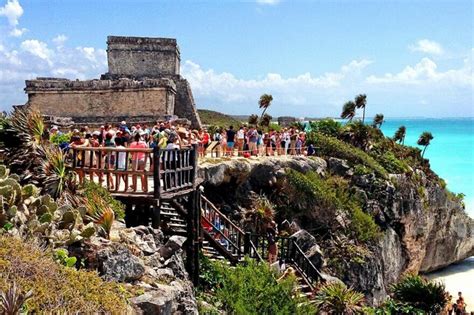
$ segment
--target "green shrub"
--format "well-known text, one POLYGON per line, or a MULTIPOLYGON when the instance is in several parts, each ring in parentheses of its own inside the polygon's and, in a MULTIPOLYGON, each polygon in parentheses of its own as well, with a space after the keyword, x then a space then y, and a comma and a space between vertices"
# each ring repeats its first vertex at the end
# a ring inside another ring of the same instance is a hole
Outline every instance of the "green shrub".
POLYGON ((377 240, 381 235, 380 228, 375 222, 372 216, 364 212, 363 212, 361 208, 357 206, 353 206, 350 211, 351 219, 351 227, 357 239, 362 242, 368 242, 377 240))
POLYGON ((383 154, 379 154, 375 153, 371 155, 390 173, 393 174, 399 174, 407 172, 409 169, 409 167, 407 163, 402 161, 395 157, 394 153, 390 151, 388 151, 383 154))
POLYGON ((340 177, 330 177, 325 179, 314 172, 309 172, 305 174, 289 169, 286 172, 288 185, 285 189, 290 199, 288 203, 293 210, 301 215, 301 211, 315 220, 331 229, 334 224, 334 217, 338 209, 344 211, 348 214, 351 221, 351 225, 347 232, 358 240, 363 243, 375 241, 380 237, 380 229, 371 216, 363 212, 359 203, 349 192, 349 183, 344 179, 340 177))
POLYGON ((330 314, 360 314, 364 303, 364 295, 350 288, 348 288, 342 283, 335 282, 337 283, 330 283, 323 286, 316 295, 315 300, 319 308, 330 314))
POLYGON ((119 201, 113 198, 106 188, 100 185, 90 181, 85 181, 84 188, 82 192, 83 196, 88 200, 95 200, 99 197, 112 209, 117 219, 124 219, 125 215, 125 206, 119 201))
POLYGON ((311 127, 312 131, 321 133, 329 136, 336 137, 338 136, 342 128, 342 124, 341 123, 330 118, 326 118, 318 121, 311 122, 311 127))
POLYGON ((25 307, 29 313, 86 313, 122 313, 126 310, 128 294, 122 286, 113 282, 105 282, 94 272, 79 270, 66 267, 55 262, 50 252, 46 252, 30 242, 26 243, 14 237, 0 236, 0 291, 6 291, 14 281, 23 292, 33 290, 33 295, 26 303, 25 307))
POLYGON ((65 143, 70 143, 72 134, 70 133, 57 133, 53 135, 50 138, 51 143, 58 145, 65 143))
POLYGON ((357 175, 366 175, 371 173, 371 170, 365 166, 360 164, 358 164, 354 166, 354 174, 357 175))
POLYGON ((363 151, 334 137, 328 136, 321 133, 311 132, 308 136, 308 144, 312 143, 315 147, 317 153, 327 157, 335 157, 348 160, 349 163, 356 164, 361 164, 372 170, 378 175, 384 178, 387 178, 387 171, 375 160, 369 155, 363 151))
POLYGON ((399 283, 392 285, 391 290, 393 293, 393 299, 398 303, 404 304, 423 311, 429 314, 440 314, 447 302, 447 295, 443 284, 429 281, 418 275, 410 274, 403 278, 399 283))
POLYGON ((221 304, 225 311, 232 314, 315 314, 316 311, 306 298, 301 298, 295 295, 296 281, 292 276, 278 282, 274 273, 266 263, 259 263, 253 260, 247 258, 244 264, 240 264, 232 268, 220 262, 212 262, 206 266, 211 269, 208 273, 215 274, 213 282, 217 278, 215 292, 216 304, 221 304))

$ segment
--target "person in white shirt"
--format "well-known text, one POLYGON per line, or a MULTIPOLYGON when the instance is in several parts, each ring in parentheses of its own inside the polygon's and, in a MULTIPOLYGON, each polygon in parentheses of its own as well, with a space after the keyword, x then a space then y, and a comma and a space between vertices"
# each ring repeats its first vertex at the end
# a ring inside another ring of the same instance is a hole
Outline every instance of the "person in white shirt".
POLYGON ((239 157, 240 156, 242 156, 244 147, 245 137, 245 132, 243 127, 240 127, 236 134, 236 143, 239 157))

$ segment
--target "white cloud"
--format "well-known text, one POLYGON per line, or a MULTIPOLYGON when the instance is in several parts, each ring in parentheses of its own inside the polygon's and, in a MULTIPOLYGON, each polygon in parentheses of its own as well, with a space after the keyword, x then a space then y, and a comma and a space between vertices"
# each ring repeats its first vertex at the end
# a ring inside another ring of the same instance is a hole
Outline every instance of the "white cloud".
POLYGON ((21 36, 28 29, 22 28, 18 28, 19 19, 24 13, 23 9, 18 0, 8 0, 4 6, 0 8, 0 16, 6 17, 9 25, 11 29, 9 34, 12 36, 17 37, 21 36))
POLYGON ((324 109, 312 108, 311 112, 323 113, 337 110, 342 89, 344 85, 363 81, 362 72, 373 61, 362 59, 354 60, 343 66, 337 72, 329 72, 316 76, 308 72, 292 77, 285 77, 278 73, 268 73, 263 78, 246 80, 238 78, 234 74, 226 72, 219 73, 211 69, 203 69, 200 65, 188 60, 182 64, 182 75, 190 82, 195 96, 201 106, 219 106, 226 105, 226 110, 235 113, 248 113, 258 98, 263 93, 272 93, 277 104, 273 108, 277 110, 280 105, 280 114, 288 113, 288 106, 292 106, 301 112, 309 109, 315 105, 315 100, 323 100, 331 104, 324 109))
POLYGON ((279 1, 281 0, 256 0, 257 3, 263 5, 275 5, 281 2, 279 1))
POLYGON ((458 86, 468 86, 473 84, 472 64, 466 59, 463 68, 455 69, 451 69, 443 72, 438 70, 437 64, 432 60, 428 58, 422 58, 420 62, 413 66, 407 66, 402 70, 396 74, 388 73, 382 76, 378 76, 372 75, 367 78, 367 83, 372 84, 391 84, 414 85, 423 85, 436 83, 441 84, 452 84, 458 86))
POLYGON ((53 52, 49 49, 48 48, 47 44, 38 40, 26 40, 21 43, 21 48, 32 55, 37 57, 47 62, 49 63, 47 64, 52 64, 51 57, 53 52))
POLYGON ((420 52, 435 55, 440 55, 444 53, 444 50, 442 46, 438 43, 434 41, 426 39, 420 39, 416 44, 412 45, 409 46, 409 49, 413 52, 420 52))
POLYGON ((68 47, 66 44, 67 37, 64 35, 60 35, 51 40, 51 45, 46 42, 35 39, 31 39, 25 40, 18 44, 14 41, 2 42, 0 45, 0 98, 2 101, 0 104, 0 110, 6 109, 13 104, 20 104, 26 102, 26 97, 23 91, 25 80, 34 78, 40 76, 45 77, 49 76, 56 77, 62 77, 70 79, 93 79, 98 78, 101 74, 106 72, 107 67, 106 52, 104 49, 100 49, 89 47, 68 47))
POLYGON ((63 34, 60 34, 58 35, 52 39, 52 42, 58 47, 63 47, 68 38, 67 36, 63 34))

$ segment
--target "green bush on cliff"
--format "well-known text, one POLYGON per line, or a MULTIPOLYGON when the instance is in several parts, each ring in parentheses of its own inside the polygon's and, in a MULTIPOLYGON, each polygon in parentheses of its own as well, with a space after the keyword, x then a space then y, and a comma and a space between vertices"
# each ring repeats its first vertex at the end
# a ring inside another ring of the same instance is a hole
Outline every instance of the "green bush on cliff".
MULTIPOLYGON (((330 229, 334 229, 335 222, 334 218, 338 210, 345 211, 351 220, 350 227, 347 232, 358 240, 364 243, 374 241, 380 237, 380 229, 371 216, 363 211, 358 201, 349 192, 349 183, 344 179, 340 177, 333 177, 323 178, 314 172, 309 172, 305 174, 289 169, 286 171, 288 184, 285 188, 290 198, 288 205, 285 209, 290 209, 294 213, 300 213, 304 211, 305 215, 310 216, 312 220, 316 220, 322 225, 326 225, 330 229)), ((288 216, 292 216, 292 213, 287 213, 288 216)))
POLYGON ((299 297, 295 294, 296 282, 295 277, 289 277, 279 281, 278 282, 275 274, 266 263, 259 263, 251 259, 247 259, 245 264, 240 264, 232 268, 220 262, 211 262, 205 257, 206 262, 202 263, 202 275, 212 275, 211 280, 204 276, 203 281, 210 280, 212 285, 204 284, 204 287, 214 287, 212 304, 219 305, 227 312, 233 314, 316 314, 315 308, 310 304, 306 298, 299 297))
POLYGON ((122 313, 126 310, 128 293, 119 284, 112 282, 105 282, 94 272, 79 270, 61 265, 54 261, 50 252, 46 252, 30 242, 26 243, 17 238, 0 235, 0 291, 6 292, 14 281, 22 292, 33 291, 32 297, 26 302, 25 309, 30 313, 41 313, 46 311, 50 313, 122 313))
POLYGON ((440 283, 429 281, 418 275, 410 274, 403 278, 399 283, 392 285, 391 290, 393 293, 393 299, 397 302, 412 306, 412 307, 423 311, 429 314, 439 314, 444 308, 447 302, 447 296, 444 285, 440 283))
POLYGON ((308 134, 308 144, 312 144, 315 146, 317 154, 327 157, 334 157, 348 160, 350 163, 357 164, 361 164, 371 169, 379 176, 386 178, 387 176, 387 171, 375 160, 369 155, 360 149, 357 148, 334 137, 328 136, 321 133, 312 132, 308 134))

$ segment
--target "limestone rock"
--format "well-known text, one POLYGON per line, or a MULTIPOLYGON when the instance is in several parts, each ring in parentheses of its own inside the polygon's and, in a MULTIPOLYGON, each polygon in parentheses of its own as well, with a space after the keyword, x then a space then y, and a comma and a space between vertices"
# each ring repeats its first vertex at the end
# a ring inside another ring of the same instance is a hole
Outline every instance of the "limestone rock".
POLYGON ((115 246, 107 247, 97 253, 99 264, 100 265, 99 269, 105 280, 110 281, 128 282, 139 279, 145 272, 145 267, 138 257, 134 256, 124 245, 117 245, 115 246))
POLYGON ((160 256, 164 258, 164 259, 168 259, 173 255, 179 250, 181 249, 185 241, 186 241, 186 237, 181 236, 177 235, 172 235, 169 239, 166 244, 159 249, 160 256))
POLYGON ((341 176, 352 175, 352 173, 348 171, 352 170, 346 160, 330 157, 328 160, 328 167, 330 171, 334 174, 341 176))

